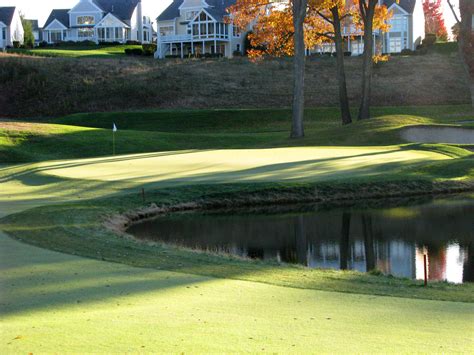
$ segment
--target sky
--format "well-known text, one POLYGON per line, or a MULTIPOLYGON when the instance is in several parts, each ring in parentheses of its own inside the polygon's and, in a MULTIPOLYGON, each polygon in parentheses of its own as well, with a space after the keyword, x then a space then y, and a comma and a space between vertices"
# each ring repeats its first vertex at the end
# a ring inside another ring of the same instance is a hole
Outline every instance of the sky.
MULTIPOLYGON (((46 20, 49 14, 53 8, 60 9, 72 8, 80 0, 0 0, 0 6, 17 6, 21 12, 25 14, 27 18, 39 20, 39 25, 42 27, 46 20)), ((150 17, 155 21, 156 18, 173 0, 142 0, 144 10, 144 14, 150 17)), ((445 23, 449 33, 452 26, 456 23, 453 15, 447 4, 447 0, 442 0, 444 5, 445 23)), ((453 0, 453 4, 457 9, 459 0, 453 0)))
MULTIPOLYGON (((78 0, 0 0, 0 7, 5 6, 15 6, 19 8, 21 12, 25 14, 26 18, 33 19, 38 19, 40 27, 45 23, 52 9, 70 9, 80 1, 78 0)), ((173 0, 142 0, 144 15, 151 17, 154 22, 156 18, 173 0)))

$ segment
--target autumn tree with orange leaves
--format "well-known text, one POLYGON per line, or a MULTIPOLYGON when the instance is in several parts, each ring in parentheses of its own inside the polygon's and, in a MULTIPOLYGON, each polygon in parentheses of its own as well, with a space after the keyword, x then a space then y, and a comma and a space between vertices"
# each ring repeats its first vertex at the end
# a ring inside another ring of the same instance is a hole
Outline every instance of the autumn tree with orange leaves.
MULTIPOLYGON (((295 56, 295 75, 293 109, 293 128, 298 125, 302 134, 302 123, 304 96, 304 48, 312 48, 324 42, 334 42, 336 47, 337 67, 337 78, 339 86, 339 92, 342 123, 347 124, 352 122, 349 105, 344 64, 344 56, 343 27, 355 25, 363 28, 363 22, 359 13, 358 2, 342 0, 308 0, 302 24, 298 24, 303 28, 300 44, 305 44, 297 56, 296 45, 294 7, 297 1, 287 1, 276 5, 274 1, 264 0, 237 0, 236 4, 228 9, 235 25, 243 29, 251 24, 254 30, 248 35, 252 47, 247 54, 252 58, 260 58, 265 55, 278 56, 295 56)), ((374 12, 374 26, 383 30, 388 27, 386 23, 389 15, 385 6, 377 6, 374 12)), ((296 134, 292 130, 292 136, 303 136, 296 134)))
POLYGON ((249 37, 250 43, 253 48, 249 50, 248 55, 252 58, 258 58, 265 54, 269 54, 275 56, 292 55, 294 66, 292 117, 291 138, 304 138, 304 128, 303 124, 304 108, 305 55, 305 49, 308 44, 305 35, 304 26, 307 14, 308 0, 291 0, 281 3, 270 0, 237 0, 235 4, 228 9, 234 25, 244 29, 252 24, 253 30, 249 37))

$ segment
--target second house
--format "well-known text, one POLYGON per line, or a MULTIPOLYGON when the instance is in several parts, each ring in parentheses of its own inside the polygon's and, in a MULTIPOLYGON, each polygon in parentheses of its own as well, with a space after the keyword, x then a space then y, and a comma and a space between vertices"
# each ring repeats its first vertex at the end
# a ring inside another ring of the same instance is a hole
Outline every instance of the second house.
POLYGON ((49 16, 43 28, 43 40, 49 43, 55 43, 67 41, 82 42, 80 41, 109 42, 117 42, 124 43, 128 41, 136 41, 142 43, 151 43, 153 31, 151 22, 149 17, 143 15, 141 0, 81 0, 71 9, 54 9, 49 16))

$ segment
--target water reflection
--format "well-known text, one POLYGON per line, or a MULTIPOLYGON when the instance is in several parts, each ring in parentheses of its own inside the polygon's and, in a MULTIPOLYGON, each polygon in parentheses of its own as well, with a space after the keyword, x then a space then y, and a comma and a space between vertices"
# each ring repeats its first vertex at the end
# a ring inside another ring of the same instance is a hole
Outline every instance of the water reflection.
POLYGON ((445 280, 458 283, 474 280, 474 268, 472 244, 474 237, 474 199, 454 199, 433 201, 415 206, 378 209, 358 209, 318 210, 318 206, 312 206, 310 211, 287 211, 283 213, 261 210, 250 213, 236 212, 217 213, 213 212, 177 214, 140 223, 131 227, 128 232, 142 239, 159 240, 188 247, 230 253, 245 257, 264 259, 274 259, 288 263, 297 263, 313 268, 323 268, 357 270, 363 272, 376 269, 400 277, 423 279, 423 254, 428 255, 428 276, 430 280, 445 280))

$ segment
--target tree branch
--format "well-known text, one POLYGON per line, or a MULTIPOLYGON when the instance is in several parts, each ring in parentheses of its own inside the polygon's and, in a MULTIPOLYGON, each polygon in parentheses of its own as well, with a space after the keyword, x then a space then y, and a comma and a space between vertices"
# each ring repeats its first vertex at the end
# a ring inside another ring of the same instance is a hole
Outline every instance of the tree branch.
POLYGON ((451 0, 447 0, 447 2, 454 16, 457 23, 460 24, 461 24, 461 22, 456 13, 454 7, 451 3, 451 0))

